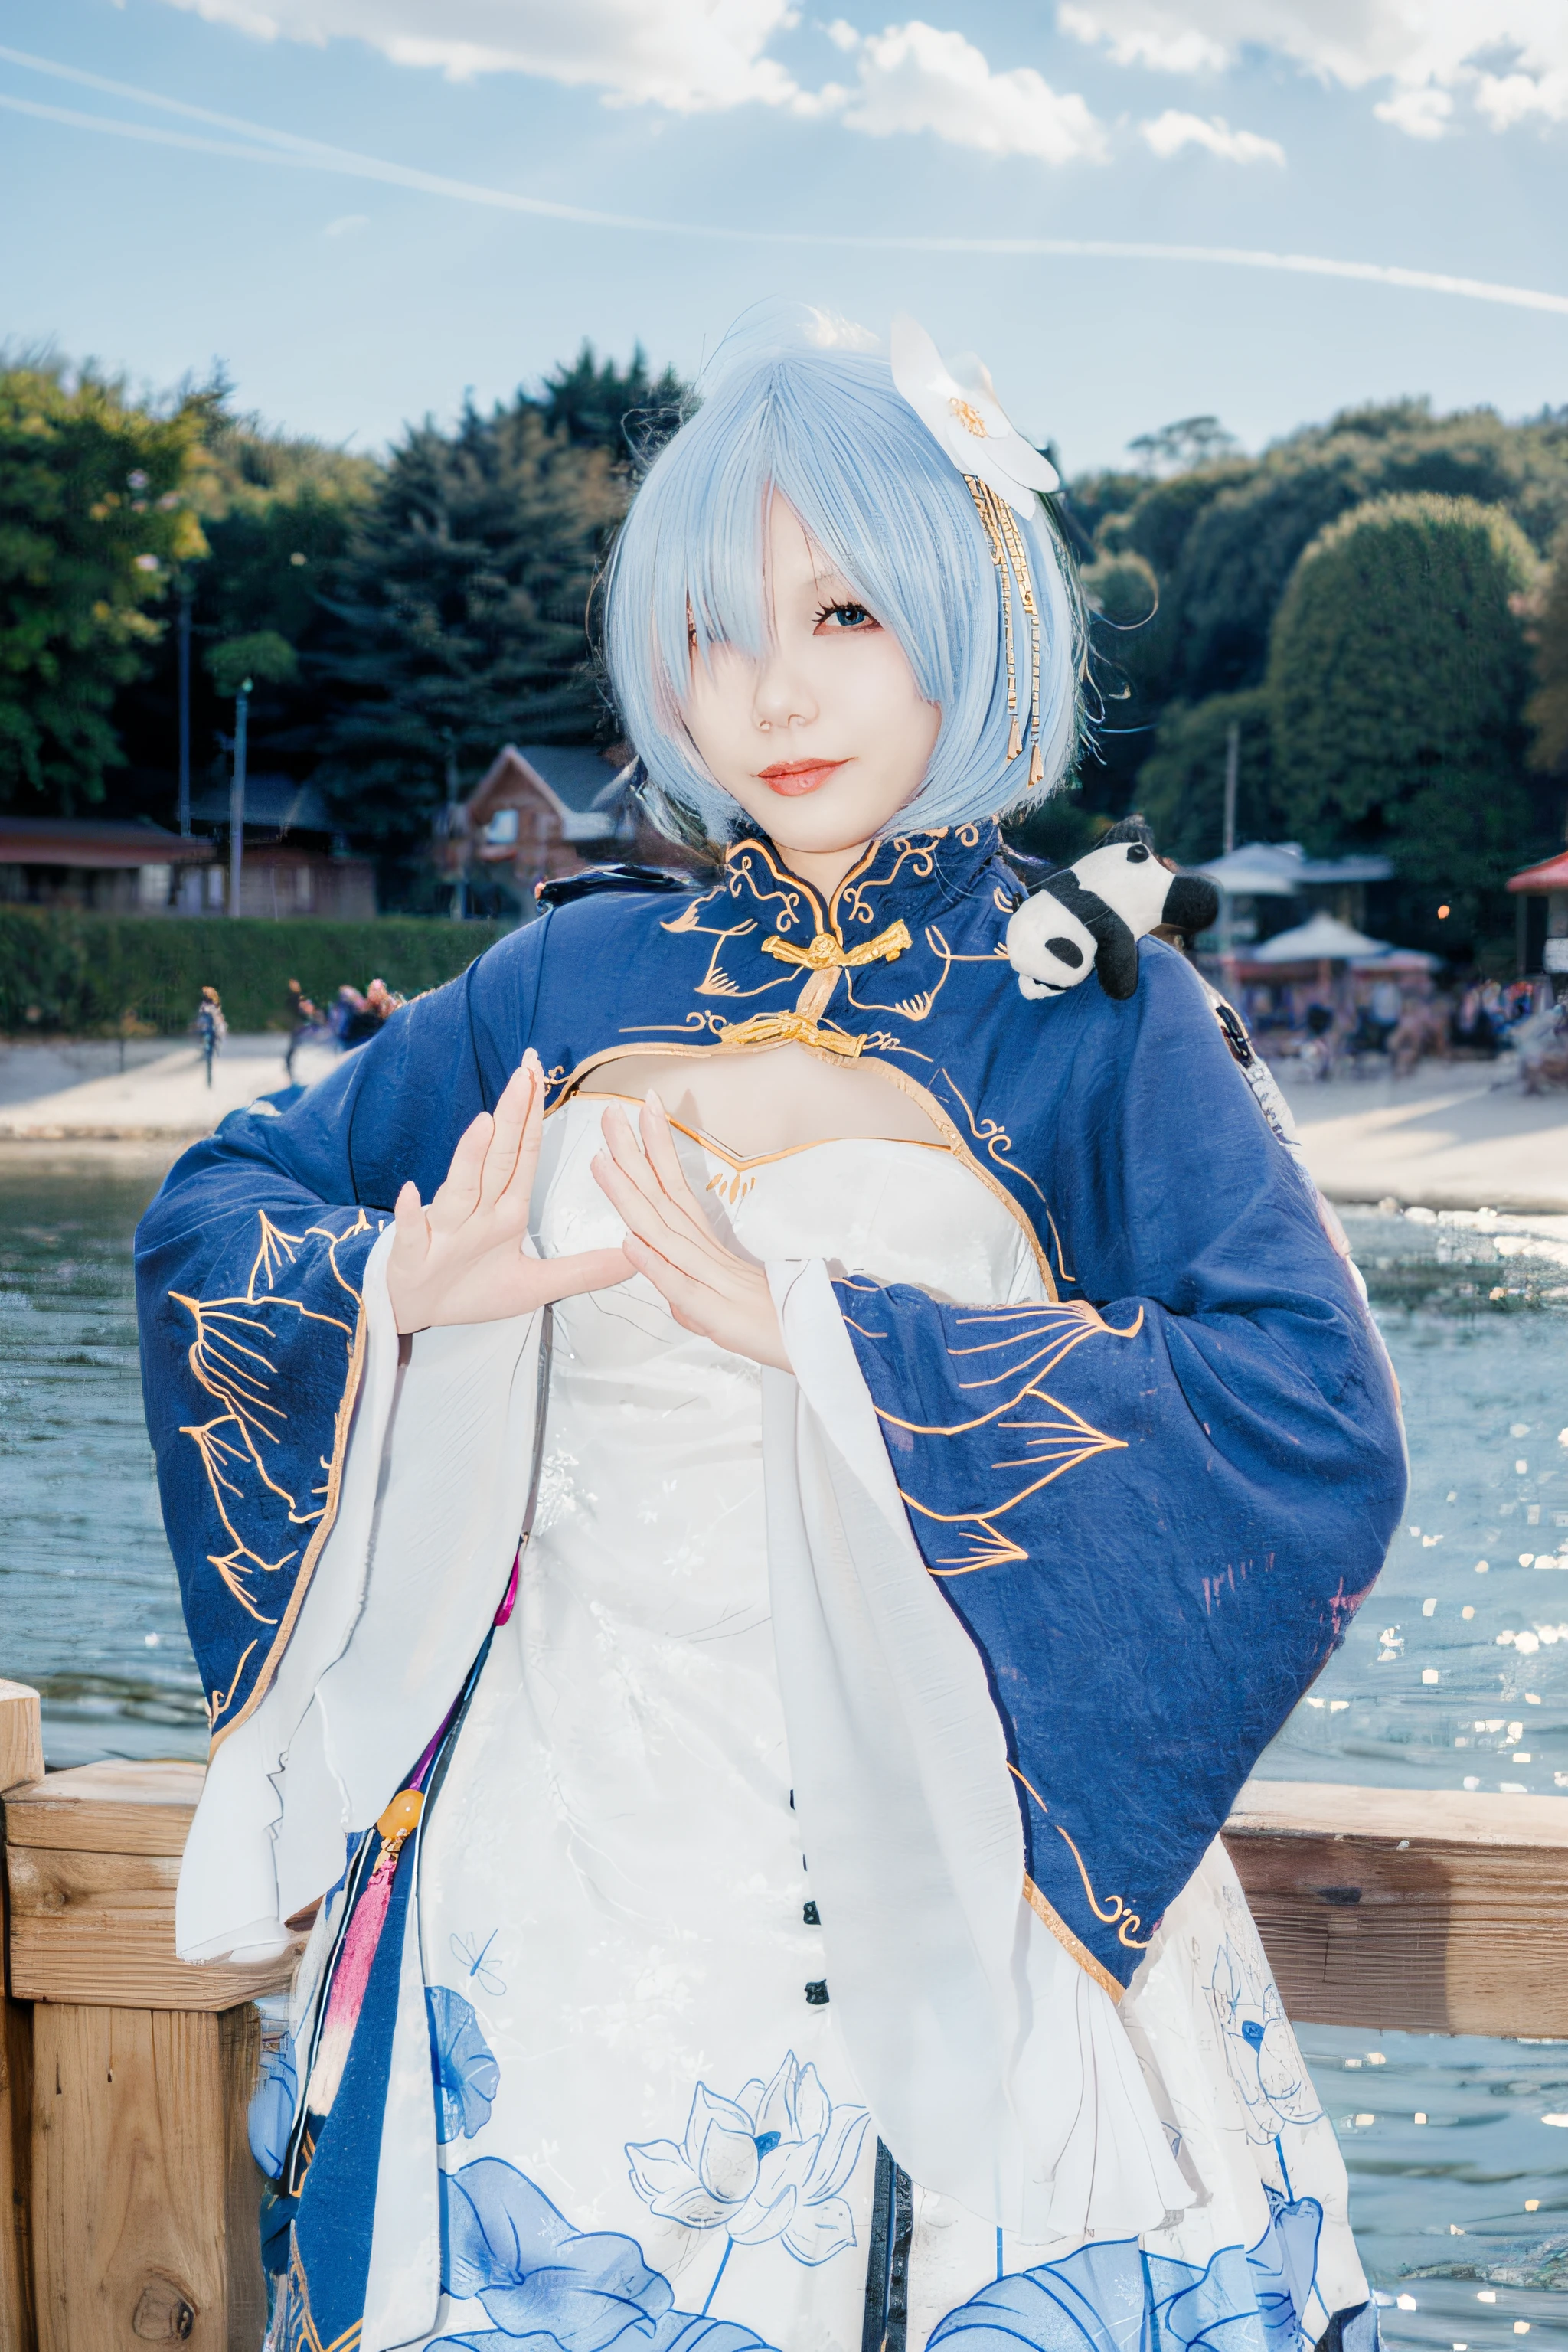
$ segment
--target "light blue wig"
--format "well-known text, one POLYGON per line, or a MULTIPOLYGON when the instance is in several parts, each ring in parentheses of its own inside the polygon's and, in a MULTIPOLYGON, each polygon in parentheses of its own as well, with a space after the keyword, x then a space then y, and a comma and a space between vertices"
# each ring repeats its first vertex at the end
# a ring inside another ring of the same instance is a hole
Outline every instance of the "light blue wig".
MULTIPOLYGON (((762 658, 771 627, 763 565, 769 495, 784 498, 835 570, 902 646, 922 698, 942 709, 942 723, 928 770, 900 823, 923 828, 949 827, 1037 804, 1061 783, 1077 754, 1081 718, 1082 606, 1070 561, 1044 505, 1020 522, 1041 615, 1040 739, 1045 780, 1030 793, 1027 753, 1009 762, 1003 609, 988 541, 963 477, 894 385, 888 362, 865 351, 803 346, 750 353, 721 369, 698 410, 655 458, 622 529, 607 571, 604 651, 625 726, 647 770, 652 814, 678 837, 721 843, 732 835, 742 813, 700 761, 682 719, 693 625, 699 658, 723 643, 762 658)), ((1027 724, 1031 662, 1026 623, 1017 632, 1016 673, 1021 722, 1027 724)))

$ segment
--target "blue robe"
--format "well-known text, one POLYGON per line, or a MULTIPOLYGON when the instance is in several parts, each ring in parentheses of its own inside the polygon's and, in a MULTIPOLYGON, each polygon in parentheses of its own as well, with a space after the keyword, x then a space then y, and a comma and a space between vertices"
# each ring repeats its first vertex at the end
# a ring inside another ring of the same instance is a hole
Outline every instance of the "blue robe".
POLYGON ((1115 1003, 1092 981, 1051 1003, 1023 998, 1003 938, 1020 889, 990 825, 882 839, 826 902, 759 837, 738 843, 718 884, 681 894, 606 892, 559 908, 496 945, 458 980, 407 1006, 321 1084, 236 1113, 174 1168, 137 1236, 147 1420, 216 1745, 256 1707, 269 1685, 332 1520, 363 1349, 360 1293, 365 1260, 405 1178, 431 1197, 465 1126, 495 1099, 531 1044, 557 1105, 591 1065, 626 1055, 759 1052, 792 1039, 826 1056, 872 1060, 907 1091, 1028 1231, 1048 1297, 1042 1306, 976 1311, 905 1287, 840 1282, 837 1290, 922 1555, 981 1653, 1005 1734, 1024 1830, 1028 1900, 1100 1982, 1119 1990, 1260 1753, 1327 1660, 1377 1573, 1402 1508, 1406 1474, 1392 1373, 1351 1270, 1328 1236, 1310 1185, 1261 1113, 1194 973, 1170 947, 1143 941, 1136 994, 1115 1003))

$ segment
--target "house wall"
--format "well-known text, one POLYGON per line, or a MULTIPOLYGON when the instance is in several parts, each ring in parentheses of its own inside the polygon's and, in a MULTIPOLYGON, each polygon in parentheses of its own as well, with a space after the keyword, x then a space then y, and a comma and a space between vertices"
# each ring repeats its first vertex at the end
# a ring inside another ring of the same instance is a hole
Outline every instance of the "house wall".
POLYGON ((503 882, 516 896, 525 915, 533 912, 535 883, 574 874, 614 853, 609 840, 578 844, 568 841, 558 810, 521 776, 509 782, 482 813, 470 806, 470 822, 475 828, 471 863, 473 877, 503 882), (506 810, 517 812, 516 841, 500 845, 487 842, 480 827, 506 810))
POLYGON ((181 868, 160 863, 100 868, 0 863, 0 903, 79 908, 88 911, 118 914, 160 913, 167 910, 176 878, 202 889, 204 872, 211 870, 196 865, 181 868))

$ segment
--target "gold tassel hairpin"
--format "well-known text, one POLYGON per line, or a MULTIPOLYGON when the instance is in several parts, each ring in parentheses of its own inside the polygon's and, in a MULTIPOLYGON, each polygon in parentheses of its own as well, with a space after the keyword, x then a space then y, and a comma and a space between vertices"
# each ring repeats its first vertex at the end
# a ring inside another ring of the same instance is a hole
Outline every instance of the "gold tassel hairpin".
POLYGON ((1018 717, 1014 600, 1015 589, 1030 630, 1029 787, 1034 788, 1043 781, 1044 764, 1039 735, 1041 646, 1040 616, 1021 530, 1010 504, 980 478, 965 474, 965 479, 988 538, 1003 604, 1009 732, 1007 757, 1009 763, 1022 753, 1023 743, 1018 717))
POLYGON ((1018 515, 1037 510, 1037 499, 1060 488, 1058 476, 1049 461, 1016 431, 1002 408, 988 373, 976 359, 945 364, 929 334, 907 315, 892 321, 890 357, 894 383, 967 483, 990 547, 1002 602, 1009 725, 1007 757, 1009 763, 1024 751, 1017 678, 1018 631, 1014 597, 1029 625, 1030 654, 1028 785, 1036 788, 1045 781, 1041 740, 1041 616, 1018 515))

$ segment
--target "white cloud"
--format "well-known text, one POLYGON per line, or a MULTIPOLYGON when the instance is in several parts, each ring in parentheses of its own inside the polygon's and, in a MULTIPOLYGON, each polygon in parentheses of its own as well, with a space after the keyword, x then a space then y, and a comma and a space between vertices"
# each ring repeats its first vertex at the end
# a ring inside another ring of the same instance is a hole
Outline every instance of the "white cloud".
POLYGON ((1449 126, 1453 111, 1453 99, 1447 90, 1429 83, 1397 89, 1392 97, 1373 106, 1374 116, 1415 137, 1436 140, 1443 136, 1449 126))
POLYGON ((291 39, 320 46, 334 38, 359 39, 399 64, 441 70, 454 79, 499 71, 519 71, 573 86, 600 89, 616 100, 651 102, 678 112, 713 111, 753 100, 787 108, 804 94, 790 73, 764 54, 770 40, 797 21, 789 0, 444 0, 437 10, 426 0, 174 0, 172 4, 262 37, 291 39))
POLYGON ((1394 86, 1374 111, 1410 136, 1437 138, 1450 124, 1455 93, 1468 93, 1491 126, 1501 131, 1527 118, 1568 121, 1568 8, 1563 0, 1064 0, 1057 14, 1060 28, 1082 41, 1105 47, 1115 62, 1182 74, 1216 71, 1234 64, 1247 47, 1280 55, 1327 81, 1355 90, 1386 81, 1394 86))
POLYGON ((336 217, 326 225, 322 233, 325 236, 334 239, 356 234, 370 225, 370 217, 363 214, 353 213, 336 217))
POLYGON ((1105 161, 1109 152, 1105 131, 1079 94, 1057 92, 1033 67, 994 71, 983 53, 960 34, 914 20, 861 38, 856 48, 859 82, 843 119, 848 127, 879 136, 931 130, 949 142, 999 155, 1026 155, 1057 166, 1076 161, 1105 161))
POLYGON ((1067 5, 1066 0, 1057 12, 1060 28, 1087 44, 1104 43, 1119 65, 1142 65, 1157 70, 1185 74, 1221 69, 1229 60, 1229 48, 1194 24, 1180 22, 1178 11, 1067 5))
POLYGON ((995 71, 964 36, 914 20, 867 36, 841 19, 821 28, 839 52, 856 58, 858 79, 852 89, 834 80, 809 89, 767 52, 772 42, 801 21, 792 0, 171 0, 171 4, 267 39, 290 39, 320 46, 339 38, 359 39, 401 65, 440 70, 454 79, 510 70, 601 91, 609 104, 647 103, 687 115, 758 102, 805 118, 840 117, 851 130, 878 136, 927 130, 952 144, 1058 163, 1106 157, 1106 135, 1079 95, 1058 92, 1031 67, 995 71))
POLYGON ((1142 137, 1155 154, 1166 160, 1189 146, 1196 146, 1221 159, 1243 164, 1266 162, 1283 166, 1286 161, 1285 151, 1277 142, 1244 130, 1232 130, 1221 117, 1205 118, 1171 109, 1140 126, 1142 137))
POLYGON ((1484 72, 1478 81, 1475 97, 1477 106, 1496 130, 1502 131, 1535 113, 1555 121, 1568 120, 1568 63, 1535 76, 1516 71, 1501 76, 1484 72))

